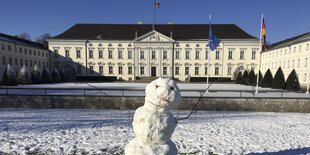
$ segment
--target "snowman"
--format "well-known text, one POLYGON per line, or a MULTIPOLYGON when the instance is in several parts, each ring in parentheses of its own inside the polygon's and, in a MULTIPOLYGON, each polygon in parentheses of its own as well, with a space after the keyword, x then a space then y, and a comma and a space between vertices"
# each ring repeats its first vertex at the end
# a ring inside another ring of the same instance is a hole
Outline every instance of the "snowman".
POLYGON ((176 107, 179 104, 181 97, 179 89, 175 82, 171 79, 165 78, 158 78, 147 85, 145 91, 146 95, 144 105, 136 110, 133 121, 133 129, 135 134, 135 138, 126 146, 125 151, 125 155, 177 155, 178 151, 174 143, 170 139, 172 135, 177 124, 177 120, 173 116, 170 111, 176 107))

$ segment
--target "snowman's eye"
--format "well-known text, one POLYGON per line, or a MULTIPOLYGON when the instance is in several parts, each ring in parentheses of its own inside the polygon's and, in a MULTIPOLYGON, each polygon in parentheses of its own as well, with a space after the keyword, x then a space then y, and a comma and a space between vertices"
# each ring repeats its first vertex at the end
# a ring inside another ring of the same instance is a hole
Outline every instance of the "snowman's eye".
POLYGON ((171 90, 174 90, 174 87, 170 87, 171 90))
POLYGON ((156 89, 160 86, 156 85, 156 89))

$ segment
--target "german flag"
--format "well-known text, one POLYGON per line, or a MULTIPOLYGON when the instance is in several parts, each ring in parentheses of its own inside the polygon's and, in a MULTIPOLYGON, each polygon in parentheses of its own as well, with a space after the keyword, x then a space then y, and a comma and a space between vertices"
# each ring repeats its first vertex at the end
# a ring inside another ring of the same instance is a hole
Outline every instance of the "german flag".
POLYGON ((160 7, 160 3, 157 1, 155 1, 155 7, 158 8, 160 7))
POLYGON ((263 51, 267 51, 266 40, 266 32, 265 27, 264 18, 262 18, 262 28, 261 33, 263 34, 261 34, 263 37, 263 51))

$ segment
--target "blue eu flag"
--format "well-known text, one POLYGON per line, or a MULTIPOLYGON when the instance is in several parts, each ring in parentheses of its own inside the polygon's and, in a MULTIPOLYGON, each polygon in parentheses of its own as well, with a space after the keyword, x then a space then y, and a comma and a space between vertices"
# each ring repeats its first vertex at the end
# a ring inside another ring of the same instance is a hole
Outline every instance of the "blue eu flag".
POLYGON ((210 18, 209 25, 209 46, 212 51, 214 51, 219 43, 220 43, 220 40, 214 35, 213 35, 211 27, 211 20, 210 18))

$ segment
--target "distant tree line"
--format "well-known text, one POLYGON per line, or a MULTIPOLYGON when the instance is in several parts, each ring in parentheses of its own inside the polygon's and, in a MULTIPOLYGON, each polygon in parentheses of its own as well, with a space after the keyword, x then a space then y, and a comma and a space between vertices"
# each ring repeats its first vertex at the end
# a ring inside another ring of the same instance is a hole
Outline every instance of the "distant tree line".
MULTIPOLYGON (((44 45, 44 47, 48 48, 48 42, 45 40, 53 37, 48 33, 45 33, 41 35, 40 36, 35 38, 35 42, 40 43, 44 45)), ((32 41, 30 35, 27 33, 20 33, 19 35, 15 35, 15 37, 27 40, 32 41)))

